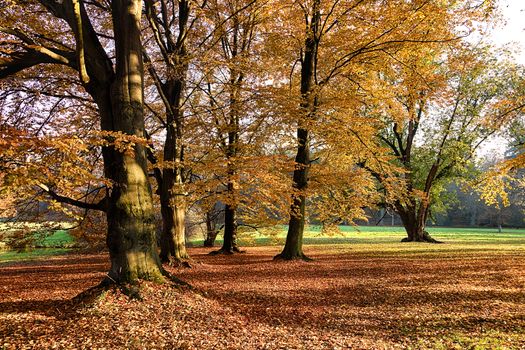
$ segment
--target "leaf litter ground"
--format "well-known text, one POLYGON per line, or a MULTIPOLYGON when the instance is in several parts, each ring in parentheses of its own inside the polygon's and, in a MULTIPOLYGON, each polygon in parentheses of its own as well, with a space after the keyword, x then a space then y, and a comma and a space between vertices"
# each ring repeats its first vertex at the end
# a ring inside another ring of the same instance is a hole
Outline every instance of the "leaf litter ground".
POLYGON ((521 249, 463 249, 451 246, 437 249, 432 246, 406 244, 393 249, 367 248, 344 245, 306 247, 306 253, 316 260, 312 262, 274 262, 270 259, 279 252, 278 247, 253 247, 246 254, 209 256, 210 249, 192 248, 193 268, 169 269, 172 273, 191 284, 194 290, 166 285, 158 286, 147 283, 141 285, 143 301, 131 300, 117 290, 111 290, 81 304, 71 298, 101 281, 108 267, 107 254, 71 254, 44 260, 13 263, 0 265, 0 349, 317 349, 379 349, 408 348, 419 349, 482 348, 525 349, 525 252, 521 249))

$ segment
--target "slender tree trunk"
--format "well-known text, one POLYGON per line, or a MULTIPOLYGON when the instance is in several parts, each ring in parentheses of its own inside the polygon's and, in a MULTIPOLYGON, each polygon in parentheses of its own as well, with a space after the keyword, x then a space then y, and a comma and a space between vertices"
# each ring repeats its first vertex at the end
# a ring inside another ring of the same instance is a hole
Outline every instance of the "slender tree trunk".
MULTIPOLYGON (((223 245, 220 250, 210 253, 213 254, 230 254, 243 252, 237 247, 237 230, 238 226, 236 218, 238 194, 235 185, 237 171, 235 161, 239 150, 240 124, 239 126, 241 112, 239 102, 241 87, 243 79, 243 73, 236 68, 230 69, 230 76, 229 117, 229 128, 226 149, 227 173, 227 184, 226 188, 229 203, 225 205, 224 216, 224 230, 223 245)), ((236 17, 234 17, 233 40, 231 55, 234 59, 238 54, 238 46, 239 24, 236 17)))
MULTIPOLYGON (((108 226, 107 242, 110 254, 111 266, 108 276, 109 282, 124 283, 132 283, 140 279, 163 281, 162 269, 156 249, 155 238, 155 222, 151 188, 148 177, 144 145, 136 144, 130 152, 120 152, 113 148, 106 148, 105 153, 105 174, 114 182, 109 194, 107 214, 108 226)), ((140 23, 142 4, 140 0, 112 0, 112 9, 116 57, 116 73, 111 92, 112 112, 111 128, 104 128, 127 135, 143 137, 144 133, 143 100, 143 79, 142 50, 140 38, 140 23)))
POLYGON ((212 217, 209 211, 206 214, 206 237, 204 241, 204 247, 213 247, 215 242, 215 240, 218 234, 218 230, 217 230, 215 222, 213 222, 212 217))
POLYGON ((285 246, 282 252, 273 259, 291 260, 296 259, 303 259, 308 260, 302 250, 305 221, 305 217, 306 197, 303 191, 307 188, 308 182, 308 172, 310 160, 309 147, 309 140, 308 131, 304 129, 299 129, 297 135, 299 142, 298 152, 295 159, 296 165, 293 177, 294 193, 292 197, 292 204, 290 210, 290 217, 289 224, 285 246))
POLYGON ((304 47, 304 56, 301 61, 301 110, 303 115, 299 122, 299 126, 297 130, 297 153, 295 159, 296 164, 293 176, 293 188, 292 201, 290 209, 290 217, 289 224, 285 246, 281 253, 274 257, 274 259, 292 260, 296 259, 311 260, 304 255, 302 248, 305 220, 305 216, 306 198, 305 191, 308 185, 308 175, 310 164, 310 138, 309 131, 307 127, 309 121, 315 117, 317 102, 314 90, 315 63, 319 41, 318 37, 320 21, 320 0, 313 0, 312 17, 306 24, 306 37, 304 47))
MULTIPOLYGON (((236 206, 231 204, 226 204, 224 210, 224 226, 223 245, 219 250, 209 253, 213 255, 220 254, 227 254, 242 253, 237 244, 237 232, 238 226, 236 218, 236 206)), ((228 185, 228 190, 233 196, 235 191, 232 181, 228 185)))
POLYGON ((161 211, 163 222, 163 229, 161 235, 161 251, 160 255, 162 262, 166 263, 177 264, 183 263, 190 258, 185 247, 185 225, 186 203, 186 196, 184 192, 184 182, 182 176, 182 163, 183 159, 182 146, 182 127, 180 122, 172 119, 174 118, 168 118, 169 122, 167 129, 166 141, 164 147, 164 160, 173 163, 165 167, 162 172, 162 186, 160 187, 161 207, 161 211))
POLYGON ((237 245, 237 233, 238 225, 236 219, 236 208, 227 204, 225 207, 225 220, 224 231, 223 244, 221 250, 226 253, 230 253, 241 252, 237 245))
POLYGON ((161 211, 163 222, 163 229, 161 235, 161 260, 165 263, 185 263, 189 257, 185 245, 185 218, 187 206, 183 172, 184 152, 183 144, 184 122, 183 104, 188 68, 188 57, 186 47, 187 34, 190 11, 190 1, 184 0, 178 1, 178 34, 176 38, 172 31, 175 24, 167 21, 159 24, 157 19, 175 15, 165 6, 156 7, 156 1, 146 0, 146 16, 149 20, 157 42, 161 46, 166 72, 166 80, 162 81, 154 66, 150 64, 149 69, 151 75, 155 81, 166 110, 166 136, 164 145, 162 173, 157 178, 161 200, 161 211))

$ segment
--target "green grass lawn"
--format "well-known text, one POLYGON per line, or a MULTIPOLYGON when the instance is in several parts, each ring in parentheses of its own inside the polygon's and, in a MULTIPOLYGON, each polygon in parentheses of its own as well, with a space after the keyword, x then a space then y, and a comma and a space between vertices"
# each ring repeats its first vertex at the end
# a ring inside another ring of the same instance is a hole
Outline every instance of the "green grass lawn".
MULTIPOLYGON (((345 226, 341 227, 341 233, 329 236, 321 234, 320 226, 308 226, 305 232, 304 245, 348 245, 348 248, 368 254, 377 251, 394 254, 414 254, 423 252, 427 254, 449 252, 460 249, 472 251, 481 250, 504 250, 510 248, 525 248, 525 229, 505 229, 500 233, 494 228, 483 229, 477 228, 452 228, 432 227, 428 229, 429 233, 437 239, 446 243, 441 245, 432 245, 416 243, 399 243, 406 235, 403 227, 373 226, 365 226, 357 227, 345 226), (412 249, 405 249, 408 245, 412 249)), ((18 260, 24 260, 40 258, 63 254, 69 251, 74 244, 74 238, 65 230, 57 230, 51 235, 45 235, 42 239, 35 242, 35 246, 21 252, 0 249, 0 263, 18 260)), ((242 247, 247 247, 273 245, 283 245, 286 237, 286 226, 277 230, 257 232, 240 232, 239 237, 239 242, 242 247)), ((203 246, 203 239, 197 236, 189 240, 190 246, 203 246)), ((220 246, 222 242, 221 238, 216 240, 216 246, 220 246)))
POLYGON ((62 255, 66 253, 71 250, 68 248, 37 248, 32 250, 28 251, 19 252, 10 250, 6 250, 0 251, 0 264, 15 261, 20 261, 38 259, 53 256, 62 255))
POLYGON ((74 237, 71 236, 67 230, 57 230, 51 235, 47 236, 41 240, 36 242, 36 248, 62 248, 70 246, 74 243, 74 237))
MULTIPOLYGON (((358 227, 346 226, 339 227, 342 233, 328 236, 321 234, 321 230, 319 226, 308 226, 305 232, 304 239, 304 244, 373 244, 398 244, 406 235, 404 228, 400 227, 374 226, 362 226, 358 227)), ((525 244, 525 229, 503 229, 500 234, 496 228, 454 228, 432 227, 427 229, 433 237, 446 243, 480 245, 487 243, 508 244, 525 244)), ((239 235, 239 243, 243 246, 283 245, 286 237, 286 228, 284 227, 277 232, 266 233, 242 232, 239 235)), ((190 239, 191 245, 198 246, 203 244, 203 238, 197 237, 190 239)), ((222 242, 219 236, 215 244, 219 246, 222 242)))
POLYGON ((26 248, 19 251, 15 250, 10 250, 4 247, 0 247, 0 263, 6 263, 4 262, 27 260, 41 258, 64 254, 70 251, 75 242, 74 239, 67 230, 57 230, 50 235, 39 231, 36 231, 37 238, 32 246, 26 248))

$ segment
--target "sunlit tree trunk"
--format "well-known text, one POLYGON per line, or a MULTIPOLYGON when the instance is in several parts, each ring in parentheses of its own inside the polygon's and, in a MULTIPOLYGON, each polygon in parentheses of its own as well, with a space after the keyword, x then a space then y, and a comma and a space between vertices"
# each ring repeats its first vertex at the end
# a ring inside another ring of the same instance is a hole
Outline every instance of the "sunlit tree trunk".
POLYGON ((184 203, 174 204, 171 202, 177 200, 177 196, 171 197, 168 191, 163 191, 161 202, 161 213, 163 223, 160 244, 161 251, 160 253, 161 261, 173 264, 179 264, 189 259, 185 244, 185 219, 186 211, 184 203))
MULTIPOLYGON (((107 211, 108 227, 107 242, 110 254, 111 266, 108 277, 112 282, 123 283, 134 282, 139 279, 155 280, 159 281, 163 280, 160 262, 156 249, 155 238, 155 222, 151 188, 148 178, 144 145, 137 144, 128 152, 119 152, 114 149, 106 149, 105 169, 106 175, 112 180, 113 185, 109 192, 109 198, 107 211)), ((140 23, 142 4, 140 0, 113 0, 111 4, 115 39, 116 65, 116 72, 111 91, 111 101, 112 119, 104 121, 111 125, 103 125, 109 130, 129 135, 144 137, 143 100, 143 77, 142 50, 140 36, 140 23)))

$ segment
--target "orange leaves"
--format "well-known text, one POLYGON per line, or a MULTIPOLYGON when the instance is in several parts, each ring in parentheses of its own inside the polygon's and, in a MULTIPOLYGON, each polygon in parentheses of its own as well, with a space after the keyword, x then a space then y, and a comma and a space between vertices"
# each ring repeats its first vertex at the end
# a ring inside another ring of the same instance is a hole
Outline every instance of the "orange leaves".
POLYGON ((104 179, 101 165, 99 161, 99 153, 100 147, 114 147, 122 152, 132 153, 137 144, 146 145, 146 141, 142 138, 115 132, 84 132, 89 136, 80 138, 75 133, 71 134, 65 133, 58 136, 33 136, 29 132, 20 130, 16 128, 3 127, 1 131, 0 164, 3 174, 1 181, 0 189, 5 197, 17 198, 12 207, 17 207, 20 203, 31 200, 46 202, 48 210, 61 212, 74 219, 80 219, 85 213, 56 200, 51 193, 70 198, 83 200, 87 202, 97 202, 105 196, 103 189, 113 185, 108 180, 104 179))

